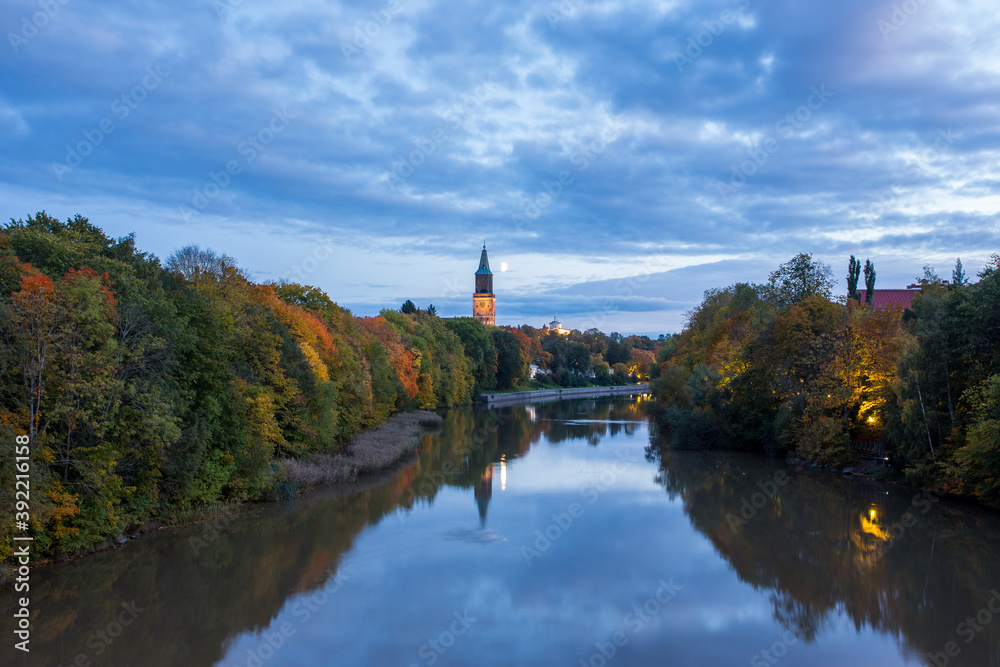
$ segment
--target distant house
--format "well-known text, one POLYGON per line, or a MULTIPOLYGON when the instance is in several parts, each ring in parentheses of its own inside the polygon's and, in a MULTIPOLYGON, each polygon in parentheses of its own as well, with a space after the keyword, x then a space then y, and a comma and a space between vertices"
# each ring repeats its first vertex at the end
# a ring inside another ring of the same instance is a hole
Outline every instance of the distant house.
MULTIPOLYGON (((921 293, 920 285, 912 284, 905 289, 873 289, 872 306, 875 310, 886 310, 892 307, 898 306, 902 309, 906 309, 910 307, 915 296, 921 293)), ((864 290, 858 290, 857 294, 860 301, 864 304, 866 293, 864 290)), ((947 280, 942 282, 947 285, 947 280)))
POLYGON ((550 323, 542 326, 542 331, 555 333, 558 335, 569 335, 571 331, 562 327, 556 316, 550 323))

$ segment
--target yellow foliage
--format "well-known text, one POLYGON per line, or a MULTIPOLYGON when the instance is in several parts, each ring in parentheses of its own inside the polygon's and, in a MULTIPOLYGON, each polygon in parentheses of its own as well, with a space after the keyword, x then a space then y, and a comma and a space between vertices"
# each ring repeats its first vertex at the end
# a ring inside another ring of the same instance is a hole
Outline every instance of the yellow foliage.
MULTIPOLYGON (((65 490, 61 484, 53 481, 45 493, 51 504, 52 520, 53 528, 50 534, 57 540, 79 533, 79 528, 66 526, 64 521, 80 514, 80 509, 78 505, 78 494, 72 494, 65 490)), ((36 526, 37 531, 42 526, 36 526)))
POLYGON ((329 381, 329 372, 327 367, 320 358, 319 354, 316 351, 308 342, 300 339, 298 343, 301 350, 317 379, 321 382, 325 382, 329 381))

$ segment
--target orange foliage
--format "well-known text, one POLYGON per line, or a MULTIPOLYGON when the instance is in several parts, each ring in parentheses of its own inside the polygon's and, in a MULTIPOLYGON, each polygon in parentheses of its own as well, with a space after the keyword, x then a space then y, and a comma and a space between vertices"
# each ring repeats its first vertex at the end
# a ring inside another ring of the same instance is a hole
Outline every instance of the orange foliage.
POLYGON ((98 274, 94 269, 85 266, 79 269, 70 268, 64 275, 62 281, 63 283, 70 284, 81 278, 86 279, 94 279, 99 280, 101 284, 101 288, 106 304, 112 309, 117 307, 117 301, 111 288, 111 280, 108 272, 98 274))
POLYGON ((419 364, 410 350, 406 348, 398 331, 382 316, 375 317, 364 317, 358 318, 361 326, 389 351, 390 362, 395 370, 398 380, 410 398, 416 398, 418 394, 419 364))
POLYGON ((331 334, 324 324, 317 317, 298 306, 290 304, 280 299, 271 285, 253 285, 251 289, 251 298, 256 302, 266 307, 285 325, 300 344, 302 350, 319 379, 324 382, 329 379, 329 370, 339 365, 338 351, 331 334), (317 353, 320 359, 314 358, 317 353))

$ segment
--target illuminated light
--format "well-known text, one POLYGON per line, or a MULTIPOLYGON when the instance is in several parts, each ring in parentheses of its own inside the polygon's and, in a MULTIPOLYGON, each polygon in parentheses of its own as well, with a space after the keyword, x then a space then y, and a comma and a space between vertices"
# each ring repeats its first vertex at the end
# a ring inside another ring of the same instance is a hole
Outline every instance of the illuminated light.
POLYGON ((870 423, 874 423, 875 420, 874 417, 870 416, 868 419, 869 424, 870 423))
POLYGON ((871 508, 869 513, 869 517, 871 521, 874 521, 876 517, 877 513, 875 508, 871 508))
POLYGON ((502 454, 500 463, 501 467, 500 471, 501 485, 501 491, 504 491, 506 487, 506 482, 507 474, 505 456, 502 454))

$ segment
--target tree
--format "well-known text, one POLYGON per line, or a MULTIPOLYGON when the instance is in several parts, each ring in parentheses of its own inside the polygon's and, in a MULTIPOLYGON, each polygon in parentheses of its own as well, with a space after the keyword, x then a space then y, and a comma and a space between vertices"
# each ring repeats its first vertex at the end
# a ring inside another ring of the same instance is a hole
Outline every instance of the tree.
POLYGON ((853 299, 860 300, 860 296, 858 293, 858 286, 861 269, 861 265, 860 261, 856 259, 854 255, 850 255, 849 268, 847 279, 847 299, 853 299))
POLYGON ((24 400, 28 407, 28 433, 32 454, 37 450, 39 437, 48 427, 42 420, 42 401, 46 397, 51 370, 53 352, 60 334, 57 319, 57 307, 55 287, 50 279, 32 267, 26 266, 20 290, 11 296, 12 306, 9 322, 10 337, 21 371, 25 393, 24 400))
POLYGON ((413 301, 408 298, 402 305, 400 311, 404 314, 414 314, 418 311, 413 301))
POLYGON ((967 286, 968 282, 962 263, 960 256, 957 260, 952 275, 952 285, 959 287, 967 286))
POLYGON ((446 326, 458 336, 464 348, 466 356, 471 363, 471 368, 478 392, 496 388, 496 376, 498 359, 495 345, 489 329, 478 320, 470 317, 444 319, 446 326))
POLYGON ((168 271, 180 273, 185 279, 193 281, 203 276, 217 280, 239 273, 235 260, 227 255, 221 255, 212 250, 207 248, 203 250, 195 243, 184 247, 171 254, 166 265, 168 271))
POLYGON ((789 261, 779 266, 777 270, 769 274, 768 289, 770 298, 778 305, 784 306, 797 302, 811 295, 816 295, 829 299, 833 289, 832 270, 829 265, 813 259, 810 253, 800 253, 789 261))
POLYGON ((972 410, 972 419, 966 435, 967 444, 956 452, 956 461, 968 471, 974 494, 995 507, 1000 505, 1000 450, 997 445, 1000 440, 1000 375, 993 375, 981 384, 968 390, 965 397, 972 410))
POLYGON ((427 309, 428 314, 433 316, 437 316, 437 312, 436 307, 432 304, 430 304, 427 309))
POLYGON ((527 378, 529 367, 528 359, 517 336, 508 329, 500 327, 495 327, 490 330, 497 353, 497 360, 496 383, 498 389, 510 389, 527 378))
POLYGON ((867 258, 864 269, 866 291, 865 300, 866 304, 871 305, 872 303, 876 279, 876 272, 873 263, 867 258))
POLYGON ((610 337, 610 343, 608 343, 605 355, 605 359, 610 366, 620 363, 627 364, 631 357, 632 345, 621 337, 616 331, 610 337))

